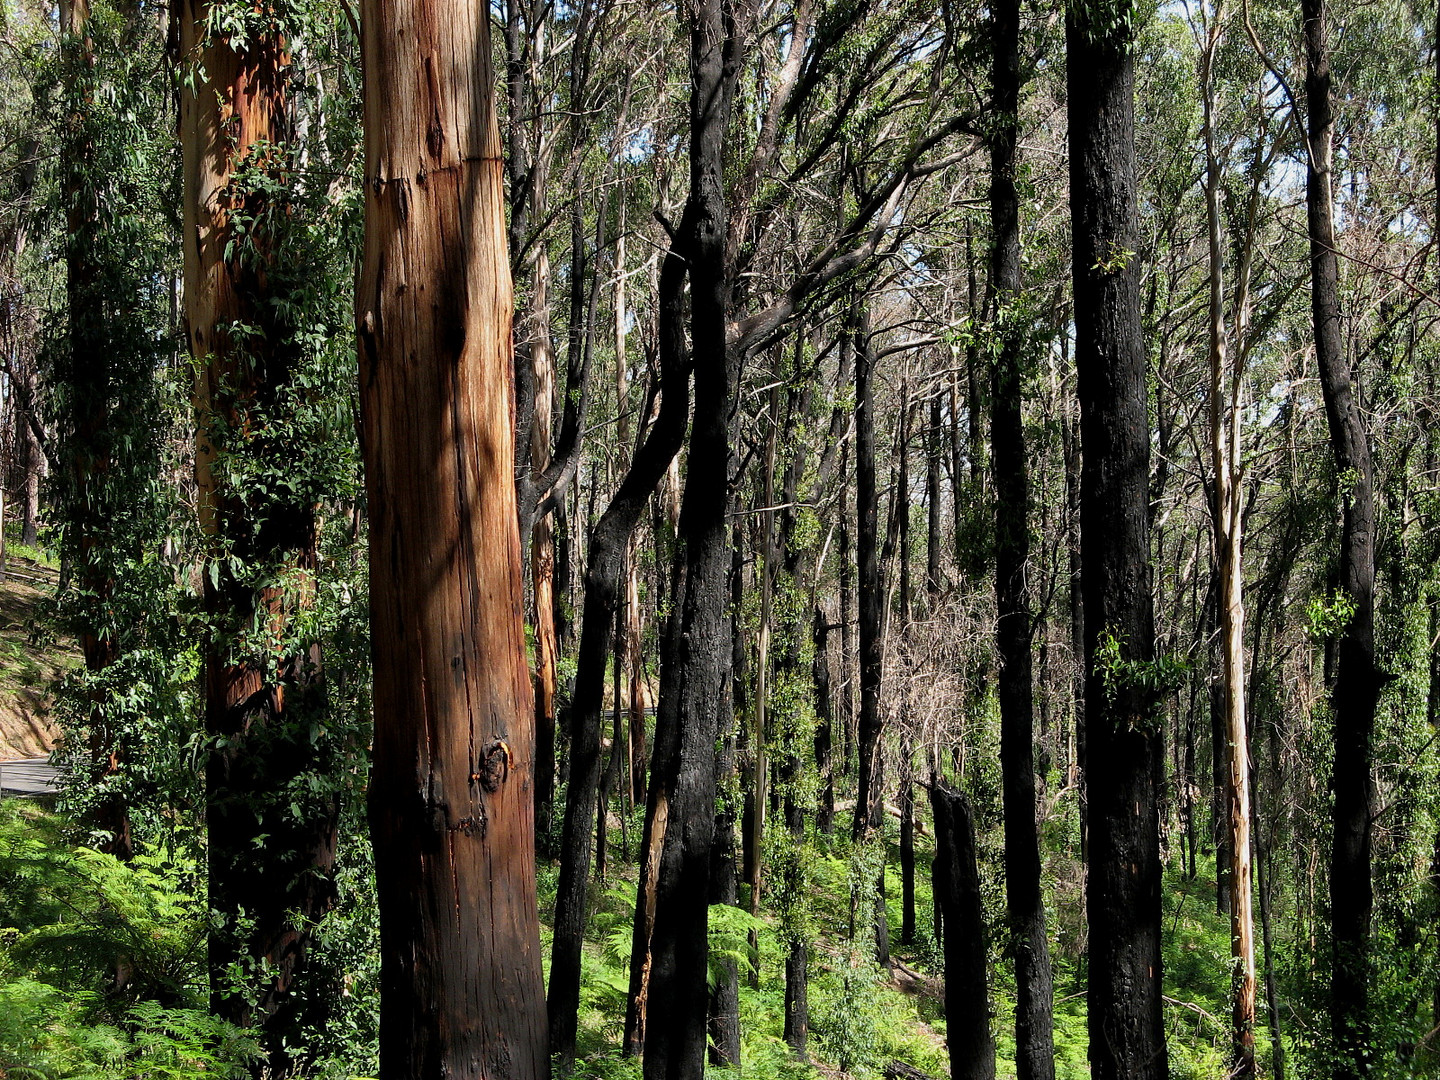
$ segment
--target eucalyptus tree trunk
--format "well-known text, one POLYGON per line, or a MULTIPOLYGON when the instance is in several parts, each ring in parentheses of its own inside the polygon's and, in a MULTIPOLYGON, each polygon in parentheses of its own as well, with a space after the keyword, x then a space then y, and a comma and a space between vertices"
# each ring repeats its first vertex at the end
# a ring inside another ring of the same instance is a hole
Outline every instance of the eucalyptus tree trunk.
POLYGON ((1369 1074, 1369 940, 1372 908, 1372 743, 1381 677, 1376 665, 1374 636, 1375 520, 1371 453, 1361 409, 1360 390, 1342 342, 1338 260, 1333 217, 1333 112, 1326 0, 1302 0, 1308 115, 1307 219, 1309 230, 1315 352, 1333 450, 1343 515, 1339 567, 1340 592, 1348 612, 1338 645, 1338 659, 1331 695, 1334 709, 1333 844, 1329 869, 1332 949, 1331 1028, 1338 1056, 1336 1080, 1349 1080, 1369 1074))
POLYGON ((1149 446, 1145 355, 1140 316, 1134 120, 1134 22, 1139 15, 1130 1, 1071 0, 1067 17, 1067 74, 1076 348, 1083 459, 1080 496, 1086 680, 1085 705, 1089 864, 1087 902, 1090 936, 1088 992, 1089 1058, 1095 1080, 1161 1080, 1169 1074, 1162 1009, 1161 892, 1156 777, 1164 736, 1148 681, 1133 674, 1154 663, 1148 500, 1149 446))
POLYGON ((503 175, 493 93, 488 13, 460 0, 364 0, 362 18, 365 101, 366 241, 357 295, 362 416, 369 510, 375 732, 370 814, 376 861, 381 940, 380 1077, 384 1080, 467 1078, 536 1080, 550 1076, 536 898, 533 825, 533 700, 524 640, 522 564, 513 469, 511 283, 505 240, 503 175))
MULTIPOLYGON (((884 803, 883 718, 879 704, 883 673, 884 585, 879 547, 879 503, 876 479, 876 460, 874 417, 874 352, 869 339, 868 315, 861 307, 847 330, 854 338, 856 405, 856 510, 860 703, 856 733, 857 759, 857 796, 852 825, 852 840, 856 845, 874 843, 883 826, 884 803)), ((884 898, 884 868, 882 863, 876 886, 873 925, 877 960, 887 960, 889 945, 884 898)))
MULTIPOLYGON (((530 566, 535 655, 534 672, 536 740, 535 827, 543 847, 550 830, 554 799, 556 705, 558 687, 557 668, 560 648, 556 622, 556 513, 535 514, 530 533, 530 566)), ((549 325, 550 311, 549 291, 551 272, 547 244, 541 241, 534 244, 534 258, 530 270, 530 307, 525 323, 529 331, 525 350, 528 354, 533 401, 529 441, 530 484, 523 486, 523 497, 531 496, 535 484, 551 463, 552 419, 556 393, 556 366, 549 325)), ((537 153, 528 173, 532 217, 543 222, 546 212, 548 153, 537 153)), ((537 33, 534 48, 539 49, 544 38, 537 33)))
MULTIPOLYGON (((746 791, 744 860, 751 916, 759 917, 764 872, 762 848, 768 807, 769 768, 768 731, 770 684, 770 655, 775 577, 774 476, 778 427, 778 391, 777 387, 771 391, 768 411, 769 421, 763 460, 762 504, 757 515, 759 532, 760 598, 759 624, 756 643, 755 692, 748 743, 749 757, 749 775, 746 791)), ((759 988, 759 957, 758 934, 752 930, 749 940, 753 961, 750 967, 751 987, 759 988)))
MULTIPOLYGON (((914 744, 908 685, 901 690, 899 719, 900 739, 897 768, 897 807, 900 817, 900 836, 901 921, 900 940, 903 945, 913 944, 916 919, 915 906, 914 785, 914 744)), ((898 603, 902 643, 910 637, 913 612, 909 529, 911 512, 909 453, 912 413, 908 372, 902 379, 900 411, 898 419, 898 456, 897 481, 892 499, 892 516, 898 541, 899 570, 898 603)), ((877 932, 883 923, 888 940, 888 919, 880 908, 877 912, 877 932)), ((907 660, 905 668, 907 685, 909 669, 907 660)))
MULTIPOLYGON (((24 482, 20 540, 23 545, 34 548, 39 542, 40 493, 46 470, 46 462, 42 449, 31 425, 25 424, 18 429, 24 482)), ((32 401, 34 397, 33 374, 31 374, 32 385, 27 388, 32 401)))
POLYGON ((926 582, 927 610, 932 616, 938 608, 944 582, 942 544, 942 456, 944 452, 941 396, 937 387, 932 392, 925 443, 926 448, 927 558, 926 582))
MULTIPOLYGON (((839 578, 838 600, 840 640, 839 662, 840 682, 838 700, 838 715, 841 739, 840 772, 842 780, 850 771, 858 718, 855 697, 855 665, 852 658, 855 654, 855 580, 851 518, 851 442, 847 441, 841 448, 840 487, 837 533, 837 574, 839 578)), ((843 361, 846 350, 853 349, 853 337, 842 330, 841 352, 843 361)))
POLYGON ((995 505, 995 581, 997 608, 998 693, 1001 717, 1001 750, 1007 911, 1016 982, 1016 1064, 1018 1080, 1054 1080, 1052 980, 1038 838, 1033 719, 1032 658, 1033 629, 1030 593, 1030 480, 1022 411, 1027 345, 1024 321, 1019 197, 1016 186, 1020 65, 1020 0, 995 0, 990 11, 993 34, 992 91, 996 122, 990 141, 991 281, 1001 349, 994 363, 990 405, 995 505))
MULTIPOLYGON (((644 615, 639 592, 639 551, 632 534, 626 561, 624 633, 622 658, 630 690, 627 747, 627 807, 643 799, 643 755, 647 707, 650 697, 646 679, 643 650, 644 615), (635 766, 637 748, 641 748, 639 770, 635 766)), ((631 445, 632 438, 628 398, 624 205, 622 201, 614 261, 615 269, 613 290, 614 344, 618 436, 621 447, 631 445)))
POLYGON ((979 878, 973 812, 967 797, 937 779, 932 781, 930 796, 936 831, 936 850, 932 873, 937 912, 943 912, 945 999, 951 1080, 993 1080, 996 1075, 995 1046, 990 1030, 990 1000, 988 991, 986 931, 979 878))
POLYGON ((900 942, 903 946, 912 946, 915 940, 916 928, 916 851, 915 847, 914 740, 909 730, 907 717, 907 729, 902 735, 899 766, 900 778, 897 803, 900 816, 900 859, 902 912, 900 942))
MULTIPOLYGON (((1209 257, 1209 411, 1213 488, 1213 523, 1218 566, 1221 674, 1226 764, 1232 972, 1232 1077, 1254 1077, 1256 1067, 1254 1034, 1257 990, 1251 879, 1251 767, 1246 719, 1242 542, 1243 515, 1240 450, 1241 392, 1243 384, 1243 327, 1235 359, 1228 356, 1224 309, 1225 297, 1223 225, 1220 204, 1222 179, 1215 123, 1214 60, 1222 42, 1225 16, 1223 1, 1211 9, 1206 43, 1201 58, 1203 130, 1206 158, 1205 190, 1209 257)), ((1243 273, 1237 305, 1243 313, 1247 306, 1243 273)))
MULTIPOLYGON (((685 349, 683 314, 687 261, 679 249, 673 249, 665 257, 659 281, 660 412, 593 532, 586 574, 575 687, 570 710, 570 775, 562 826, 560 862, 547 1008, 551 1027, 551 1051, 564 1067, 573 1060, 580 996, 581 953, 586 917, 586 892, 592 855, 590 826, 595 817, 600 777, 600 741, 605 677, 615 617, 623 598, 628 547, 642 512, 684 441, 690 403, 688 384, 690 362, 685 349)), ((635 1007, 634 970, 627 1014, 625 1046, 630 1053, 639 1048, 641 1015, 635 1007)), ((648 817, 641 853, 648 851, 652 830, 648 817)), ((641 899, 648 909, 647 878, 641 873, 641 899)))
POLYGON ((863 310, 847 330, 854 337, 856 413, 856 489, 859 634, 860 707, 857 726, 858 772, 857 798, 852 825, 852 838, 858 843, 869 839, 882 823, 883 795, 882 718, 879 699, 882 675, 883 583, 880 572, 879 545, 879 502, 876 479, 874 403, 874 355, 868 337, 868 322, 863 310))
POLYGON ((252 169, 282 183, 288 168, 292 131, 288 45, 275 23, 237 43, 211 26, 212 5, 204 0, 186 0, 177 11, 182 62, 193 66, 195 87, 180 94, 185 191, 185 311, 195 364, 197 508, 208 549, 203 597, 212 632, 204 656, 205 719, 211 747, 206 767, 209 901, 217 923, 209 938, 212 1012, 234 1023, 261 1025, 273 1071, 285 1069, 287 1029, 300 1021, 290 990, 308 947, 313 924, 333 903, 339 800, 334 792, 297 801, 289 790, 299 777, 326 772, 331 763, 311 732, 323 721, 326 704, 318 640, 294 629, 314 603, 318 532, 314 503, 298 492, 238 490, 226 484, 216 461, 237 454, 274 469, 288 465, 286 398, 293 393, 301 352, 282 313, 288 306, 275 256, 286 208, 260 184, 248 189, 239 168, 252 169))
MULTIPOLYGON (((106 523, 102 489, 112 461, 109 435, 113 345, 107 314, 105 268, 97 262, 100 224, 98 195, 86 169, 94 150, 95 125, 93 80, 97 60, 89 24, 89 0, 65 0, 60 4, 61 54, 69 107, 60 152, 62 193, 66 211, 66 299, 69 312, 69 338, 62 361, 71 402, 69 439, 70 497, 67 509, 65 549, 87 602, 77 634, 87 671, 94 675, 113 665, 120 654, 114 630, 104 615, 115 585, 104 563, 106 523)), ((91 788, 99 792, 84 823, 101 837, 99 848, 125 861, 134 853, 128 802, 118 788, 127 755, 123 733, 111 720, 97 694, 89 713, 88 750, 91 788)), ((31 386, 12 377, 11 394, 20 397, 32 419, 25 432, 32 439, 34 397, 31 386)), ((27 478, 24 513, 28 516, 30 492, 27 478)))
MULTIPOLYGON (((731 532, 730 602, 731 669, 720 705, 720 750, 717 760, 717 796, 715 834, 711 860, 710 903, 739 907, 739 877, 736 858, 736 825, 738 816, 739 778, 736 766, 736 722, 740 697, 737 681, 743 677, 746 650, 741 615, 745 593, 744 552, 740 538, 741 520, 737 514, 731 532)), ((710 990, 708 1029, 710 1046, 709 1064, 720 1067, 740 1067, 741 1059, 740 1005, 738 960, 732 956, 720 960, 719 971, 710 990)))
POLYGON ((817 723, 814 736, 815 758, 820 790, 816 814, 816 829, 827 835, 833 833, 836 806, 835 765, 835 729, 834 700, 830 651, 830 633, 833 628, 826 610, 818 600, 814 606, 812 618, 812 678, 817 723))
POLYGON ((691 328, 696 401, 680 524, 684 553, 683 586, 673 651, 665 656, 649 808, 658 808, 656 793, 668 793, 670 828, 666 830, 658 868, 647 1000, 664 1003, 664 1021, 646 1024, 644 1047, 645 1080, 700 1080, 704 1075, 707 1027, 705 980, 696 976, 707 969, 709 877, 715 802, 715 703, 721 695, 730 658, 726 591, 730 416, 736 402, 741 357, 725 343, 731 286, 726 255, 727 215, 724 194, 724 151, 738 75, 738 39, 721 0, 700 0, 689 13, 691 90, 690 111, 690 190, 687 207, 692 229, 686 251, 691 267, 691 328))

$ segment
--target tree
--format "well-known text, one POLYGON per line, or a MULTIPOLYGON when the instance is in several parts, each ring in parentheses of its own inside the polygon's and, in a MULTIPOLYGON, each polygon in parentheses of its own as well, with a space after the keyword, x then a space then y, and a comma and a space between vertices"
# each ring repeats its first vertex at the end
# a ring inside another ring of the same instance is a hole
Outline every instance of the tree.
MULTIPOLYGON (((883 671, 884 587, 879 537, 879 501, 876 480, 874 414, 874 350, 870 339, 868 314, 861 305, 853 310, 846 332, 854 336, 857 557, 860 703, 857 720, 857 794, 851 834, 856 845, 869 842, 883 824, 884 802, 883 717, 879 706, 883 671)), ((888 960, 889 932, 885 914, 883 863, 875 885, 873 924, 877 959, 888 960)))
MULTIPOLYGON (((79 636, 86 669, 97 677, 114 663, 119 653, 115 629, 102 614, 115 587, 104 553, 106 513, 97 481, 110 471, 111 324, 103 300, 105 269, 99 262, 97 185, 86 169, 96 135, 94 100, 95 47, 90 32, 89 0, 66 0, 59 8, 69 100, 61 158, 66 216, 66 293, 70 320, 65 371, 70 394, 70 493, 66 549, 78 567, 77 578, 84 601, 79 636)), ((134 852, 129 808, 119 788, 117 776, 127 755, 120 726, 112 722, 97 692, 89 710, 89 751, 92 783, 106 791, 89 814, 91 827, 101 834, 100 848, 127 860, 134 852)))
POLYGON ((511 374, 511 283, 505 247, 503 178, 492 82, 488 13, 458 0, 368 0, 362 6, 366 164, 365 254, 357 296, 362 416, 370 531, 375 734, 370 804, 381 927, 380 1075, 388 1080, 473 1076, 535 1080, 549 1075, 534 865, 532 696, 524 645, 522 572, 513 469, 511 374))
POLYGON ((1325 0, 1302 0, 1308 138, 1306 204, 1310 248, 1311 302, 1316 362, 1324 398, 1343 517, 1339 557, 1339 598, 1346 609, 1331 697, 1335 717, 1333 835, 1330 868, 1332 960, 1331 1022, 1338 1057, 1336 1076, 1342 1080, 1369 1075, 1369 938, 1373 904, 1371 778, 1375 716, 1382 679, 1374 658, 1375 518, 1371 453, 1361 410, 1361 391, 1345 352, 1342 336, 1337 243, 1334 228, 1332 79, 1325 0))
POLYGON ((1155 773, 1164 740, 1153 697, 1155 663, 1149 540, 1148 470, 1149 454, 1145 352, 1141 336, 1134 136, 1134 42, 1137 11, 1128 1, 1072 0, 1067 11, 1066 35, 1076 360, 1081 418, 1081 530, 1085 647, 1085 753, 1089 866, 1087 905, 1090 939, 1088 1006, 1091 1068, 1098 1080, 1161 1078, 1168 1074, 1161 996, 1159 825, 1155 773))
POLYGON ((707 968, 709 875, 715 819, 716 702, 721 699, 731 650, 726 581, 729 564, 727 536, 730 418, 738 388, 741 354, 726 343, 731 283, 725 248, 728 221, 724 189, 724 149, 738 77, 738 40, 733 13, 722 0, 700 0, 688 14, 690 47, 690 173, 682 254, 690 264, 690 325, 696 405, 688 451, 687 481, 679 523, 684 555, 679 606, 672 616, 671 649, 664 657, 646 826, 650 846, 660 831, 652 929, 647 942, 634 952, 648 954, 650 968, 646 1000, 667 1003, 667 1021, 644 1025, 644 1075, 647 1080, 700 1080, 705 1071, 708 1000, 704 981, 694 976, 707 968))
POLYGON ((987 958, 985 925, 978 870, 973 809, 965 795, 937 781, 932 783, 930 795, 936 825, 937 847, 932 870, 937 905, 944 911, 945 943, 945 1004, 948 1018, 947 1039, 952 1080, 992 1080, 995 1076, 995 1047, 989 1028, 990 1005, 986 967, 987 958))
POLYGON ((339 801, 332 785, 305 785, 303 779, 327 774, 329 744, 315 731, 324 721, 325 691, 318 643, 304 616, 314 603, 318 545, 317 505, 326 480, 305 469, 311 432, 295 416, 304 359, 289 312, 296 251, 284 243, 290 207, 282 185, 293 163, 289 49, 282 17, 269 7, 247 10, 239 25, 227 24, 215 2, 188 0, 176 10, 180 54, 195 82, 181 97, 185 195, 185 307, 191 352, 197 368, 196 505, 206 543, 204 603, 211 624, 204 669, 209 899, 219 923, 210 940, 212 1010, 235 1023, 261 1025, 273 1069, 284 1070, 286 1037, 300 1021, 291 992, 315 922, 332 904, 339 801))
POLYGON ((565 1067, 573 1054, 580 998, 581 950, 586 914, 586 892, 592 852, 591 824, 595 817, 600 779, 600 737, 607 658, 615 617, 620 605, 626 558, 632 535, 648 500, 684 442, 690 405, 689 384, 691 361, 685 346, 682 301, 689 267, 679 248, 673 246, 663 262, 659 285, 660 412, 633 458, 617 492, 594 529, 586 575, 574 697, 571 708, 571 774, 563 820, 553 948, 547 1004, 551 1027, 551 1050, 565 1067))
POLYGON ((992 7, 992 95, 997 120, 990 141, 991 281, 994 317, 999 329, 1000 351, 994 363, 991 403, 992 456, 995 492, 995 575, 1005 841, 1005 875, 1010 944, 1015 959, 1017 996, 1015 1012, 1017 1073, 1021 1080, 1049 1080, 1053 1077, 1052 984, 1036 816, 1032 673, 1032 622, 1029 585, 1030 555, 1029 471, 1023 419, 1023 393, 1027 349, 1022 275, 1019 205, 1016 183, 1021 78, 1019 65, 1020 7, 1018 0, 1000 0, 992 7))
MULTIPOLYGON (((1255 1074, 1256 973, 1251 878, 1251 768, 1245 706, 1245 670, 1241 483, 1243 479, 1240 444, 1245 341, 1240 341, 1233 361, 1227 354, 1221 189, 1223 179, 1217 148, 1215 66, 1224 31, 1225 9, 1222 1, 1211 9, 1201 61, 1202 104, 1206 170, 1204 179, 1209 261, 1209 419, 1213 493, 1213 522, 1218 584, 1217 610, 1220 633, 1222 726, 1226 755, 1226 818, 1228 823, 1229 887, 1233 973, 1232 1013, 1233 1077, 1249 1077, 1255 1074)), ((1249 261, 1247 256, 1237 299, 1241 313, 1248 312, 1249 261)))

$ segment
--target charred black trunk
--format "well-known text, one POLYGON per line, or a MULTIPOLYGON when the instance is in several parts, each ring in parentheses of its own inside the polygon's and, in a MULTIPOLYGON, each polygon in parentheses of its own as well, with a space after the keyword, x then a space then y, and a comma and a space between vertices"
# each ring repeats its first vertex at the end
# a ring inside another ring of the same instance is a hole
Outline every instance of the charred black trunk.
POLYGON ((1326 0, 1302 0, 1309 144, 1307 200, 1316 362, 1324 398, 1343 513, 1338 583, 1351 612, 1340 635, 1332 696, 1334 710, 1333 839, 1330 867, 1332 970, 1331 1031, 1337 1053, 1336 1080, 1353 1080, 1369 1073, 1369 938, 1373 903, 1371 785, 1373 731, 1381 680, 1376 664, 1374 634, 1375 528, 1372 463, 1359 388, 1342 343, 1338 260, 1333 219, 1332 145, 1334 128, 1326 0))
MULTIPOLYGON (((710 904, 739 905, 739 884, 736 860, 736 838, 738 783, 736 765, 735 704, 733 655, 744 648, 739 615, 743 603, 742 546, 732 540, 732 559, 730 572, 732 667, 720 705, 721 742, 716 769, 718 795, 716 809, 715 835, 711 858, 710 904)), ((730 957, 722 961, 709 997, 709 1064, 720 1067, 738 1067, 741 1062, 741 1034, 739 1020, 739 976, 737 959, 730 957)))
POLYGON ((1134 10, 1131 4, 1071 3, 1067 17, 1067 70, 1076 350, 1083 458, 1080 495, 1086 679, 1085 714, 1089 860, 1087 904, 1090 932, 1088 1007, 1091 1067, 1096 1080, 1161 1080, 1169 1074, 1161 1000, 1161 876, 1156 775, 1164 737, 1148 679, 1127 675, 1154 663, 1148 496, 1149 448, 1145 354, 1141 333, 1134 137, 1134 10))
MULTIPOLYGON (((689 408, 689 363, 685 348, 682 310, 687 259, 673 248, 663 263, 659 283, 660 318, 661 397, 659 415, 610 504, 594 530, 587 569, 575 687, 570 710, 570 755, 569 778, 562 831, 550 979, 547 999, 551 1051, 564 1066, 573 1059, 579 1007, 581 949, 586 918, 585 893, 591 860, 591 823, 595 819, 598 797, 605 671, 616 615, 622 600, 625 559, 630 537, 646 504, 684 440, 689 408)), ((682 231, 691 228, 689 215, 681 223, 682 231)))
POLYGON ((1212 837, 1215 848, 1216 866, 1216 913, 1228 917, 1231 907, 1231 870, 1230 833, 1226 811, 1227 797, 1226 747, 1224 709, 1224 685, 1217 677, 1209 682, 1209 711, 1211 723, 1212 770, 1212 799, 1211 803, 1212 837))
POLYGON ((937 912, 943 912, 947 1037, 951 1080, 993 1080, 996 1074, 994 1042, 990 1032, 990 1006, 987 977, 987 939, 979 881, 972 809, 966 796, 937 780, 931 787, 930 798, 934 816, 937 848, 933 866, 933 883, 937 912))
POLYGON ((691 339, 694 359, 696 403, 680 526, 684 550, 684 586, 674 652, 665 655, 651 789, 669 789, 668 821, 658 866, 646 1001, 665 1002, 665 1021, 644 1025, 644 1075, 647 1080, 701 1080, 705 1069, 708 1001, 701 973, 707 969, 709 880, 715 806, 716 703, 723 689, 730 653, 726 576, 729 565, 727 537, 730 420, 739 381, 740 356, 726 346, 726 324, 730 289, 725 248, 727 220, 724 198, 723 153, 738 70, 736 29, 721 0, 701 0, 690 15, 692 96, 691 110, 689 215, 694 224, 687 251, 691 269, 691 339), (658 728, 673 725, 675 737, 662 745, 658 728))
POLYGON ((996 501, 994 546, 997 611, 998 692, 1001 720, 1001 765, 1003 790, 1007 911, 1016 978, 1016 1064, 1018 1080, 1052 1080, 1054 1073, 1052 1019, 1052 982, 1036 820, 1036 784, 1033 746, 1032 617, 1027 575, 1030 571, 1029 473, 1022 410, 1027 341, 1023 323, 1020 207, 1016 184, 1020 66, 1019 52, 1020 0, 996 0, 991 9, 994 34, 992 75, 996 126, 991 138, 990 210, 992 231, 991 276, 1001 347, 994 367, 991 398, 991 431, 996 501))
POLYGON ((829 651, 829 633, 831 628, 824 610, 818 603, 814 609, 812 634, 814 651, 812 665, 817 723, 815 735, 815 757, 821 785, 821 792, 816 815, 816 827, 823 834, 833 833, 835 812, 834 731, 829 651))
POLYGON ((858 770, 857 798, 851 832, 856 842, 870 837, 882 825, 883 801, 883 760, 881 744, 883 725, 879 699, 882 674, 883 588, 880 572, 879 545, 879 502, 877 490, 873 382, 873 354, 869 340, 868 321, 863 309, 850 328, 855 337, 857 554, 858 566, 860 706, 857 728, 858 770))
POLYGON ((901 752, 898 810, 900 814, 900 854, 902 909, 900 944, 907 946, 914 944, 916 928, 915 849, 915 808, 912 751, 908 736, 901 752))

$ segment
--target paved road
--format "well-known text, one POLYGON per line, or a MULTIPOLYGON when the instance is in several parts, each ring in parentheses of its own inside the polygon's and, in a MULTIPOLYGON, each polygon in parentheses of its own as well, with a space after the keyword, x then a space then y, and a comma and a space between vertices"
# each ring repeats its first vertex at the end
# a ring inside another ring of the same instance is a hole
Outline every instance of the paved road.
POLYGON ((34 797, 52 794, 56 791, 55 769, 47 757, 22 760, 9 760, 0 762, 0 797, 34 797))

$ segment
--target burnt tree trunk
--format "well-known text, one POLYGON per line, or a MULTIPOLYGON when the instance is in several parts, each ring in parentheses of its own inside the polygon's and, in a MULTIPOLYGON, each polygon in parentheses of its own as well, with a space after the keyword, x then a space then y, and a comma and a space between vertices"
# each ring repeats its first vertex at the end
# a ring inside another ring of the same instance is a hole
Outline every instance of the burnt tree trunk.
POLYGON ((1340 590, 1352 611, 1340 636, 1332 699, 1334 711, 1333 840, 1330 867, 1332 965, 1331 1030, 1338 1056, 1336 1080, 1368 1076, 1369 942, 1372 907, 1372 742, 1380 683, 1374 644, 1375 524, 1371 454, 1361 408, 1361 394, 1342 342, 1338 259, 1333 218, 1333 120, 1330 58, 1325 0, 1302 0, 1308 118, 1307 216, 1312 280, 1312 313, 1317 367, 1324 397, 1343 516, 1339 570, 1340 590))
POLYGON ((883 803, 883 765, 881 743, 883 724, 879 698, 882 674, 883 584, 880 575, 879 552, 879 502, 877 488, 873 380, 873 353, 868 340, 868 326, 863 312, 849 329, 855 338, 857 559, 858 564, 860 708, 857 725, 858 773, 857 799, 852 826, 852 837, 858 842, 869 838, 882 823, 883 803))
POLYGON ((834 831, 835 807, 834 717, 829 638, 832 627, 824 609, 817 601, 813 613, 812 638, 813 642, 812 678, 814 687, 817 723, 815 733, 815 757, 821 788, 816 815, 816 829, 827 835, 834 831))
POLYGON ((1225 757, 1225 711, 1223 683, 1217 678, 1212 678, 1208 687, 1208 706, 1211 723, 1212 777, 1211 809, 1212 815, 1212 837, 1215 847, 1216 877, 1216 913, 1228 916, 1231 906, 1231 878, 1230 833, 1227 822, 1226 762, 1225 757))
POLYGON ((1023 315, 1020 206, 1016 184, 1020 66, 1020 0, 996 0, 991 9, 993 32, 992 94, 997 123, 991 136, 990 211, 992 232, 991 279, 1001 347, 994 364, 990 410, 995 503, 995 581, 997 608, 998 695, 1001 718, 1001 749, 1007 912, 1016 983, 1016 1064, 1018 1080, 1053 1080, 1052 981, 1036 819, 1032 670, 1033 627, 1030 594, 1030 482, 1022 412, 1027 343, 1023 315))
POLYGON ((1081 529, 1086 681, 1085 714, 1089 863, 1087 900, 1090 934, 1088 994, 1089 1056, 1095 1080, 1161 1080, 1169 1074, 1161 998, 1161 875, 1156 780, 1164 736, 1148 681, 1125 674, 1154 662, 1148 495, 1149 452, 1145 352, 1141 333, 1134 137, 1134 7, 1078 0, 1067 13, 1067 74, 1076 348, 1082 444, 1081 529))
POLYGON ((941 398, 938 391, 933 393, 926 432, 927 569, 926 576, 927 610, 932 616, 937 609, 944 586, 942 543, 942 458, 944 451, 941 398))
MULTIPOLYGON (((884 592, 878 536, 879 504, 876 476, 873 378, 874 356, 869 337, 868 316, 861 307, 848 330, 854 337, 856 404, 856 480, 860 704, 857 726, 857 797, 852 826, 852 838, 855 843, 883 843, 883 716, 879 707, 883 665, 884 592)), ((883 862, 875 889, 874 922, 877 960, 888 959, 888 926, 885 919, 883 862)))
POLYGON ((726 346, 726 323, 731 287, 726 256, 727 216, 724 195, 724 150, 739 69, 736 25, 722 0, 700 0, 689 14, 691 90, 690 111, 690 190, 686 208, 692 224, 686 252, 691 268, 691 337, 695 377, 695 406, 680 524, 684 553, 684 583, 673 650, 664 656, 659 721, 648 808, 657 806, 654 790, 667 794, 670 826, 664 833, 657 874, 646 1001, 664 1002, 664 1022, 645 1024, 644 1080, 702 1080, 707 1040, 707 997, 702 973, 708 964, 708 896, 715 807, 716 702, 721 695, 730 658, 726 573, 729 565, 727 537, 730 419, 739 385, 740 355, 726 346), (675 733, 663 744, 658 733, 663 724, 675 733))
POLYGON ((898 795, 898 807, 900 815, 900 851, 902 910, 900 941, 902 945, 909 946, 914 944, 916 930, 915 845, 915 808, 912 741, 908 731, 902 741, 900 768, 901 777, 898 795))
POLYGON ((936 831, 936 853, 933 864, 933 885, 937 911, 943 912, 945 1000, 951 1080, 995 1080, 995 1045, 990 1030, 990 1002, 988 993, 986 932, 978 871, 973 815, 968 798, 937 779, 931 786, 930 795, 936 831))
MULTIPOLYGON (((661 389, 659 413, 614 497, 594 529, 589 553, 573 699, 570 708, 570 768, 562 829, 553 944, 547 1002, 552 1052, 565 1068, 573 1060, 580 997, 581 951, 586 920, 585 899, 592 854, 591 833, 598 797, 605 674, 616 614, 623 600, 627 549, 644 508, 683 443, 689 411, 688 371, 682 316, 687 261, 678 249, 672 249, 663 262, 659 285, 661 389)), ((682 233, 690 228, 688 213, 680 226, 682 233)))
POLYGON ((381 930, 380 1077, 385 1080, 475 1077, 539 1080, 550 1075, 536 895, 533 824, 533 700, 524 639, 522 563, 513 468, 511 282, 506 252, 501 152, 494 106, 488 13, 458 0, 365 0, 362 6, 366 165, 366 239, 357 297, 363 438, 369 511, 375 735, 370 800, 381 930))
MULTIPOLYGON (((743 547, 738 538, 739 518, 732 526, 732 544, 730 576, 730 601, 731 667, 720 709, 721 742, 717 768, 717 795, 715 835, 711 861, 710 903, 739 907, 739 878, 736 859, 737 801, 740 789, 736 763, 736 680, 744 666, 735 659, 744 656, 745 645, 740 616, 744 600, 743 547)), ((718 975, 710 990, 709 1013, 709 1063, 718 1067, 740 1066, 741 1040, 738 960, 731 956, 722 961, 718 975)))

